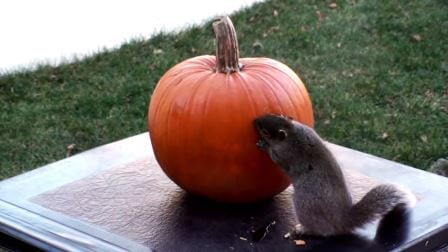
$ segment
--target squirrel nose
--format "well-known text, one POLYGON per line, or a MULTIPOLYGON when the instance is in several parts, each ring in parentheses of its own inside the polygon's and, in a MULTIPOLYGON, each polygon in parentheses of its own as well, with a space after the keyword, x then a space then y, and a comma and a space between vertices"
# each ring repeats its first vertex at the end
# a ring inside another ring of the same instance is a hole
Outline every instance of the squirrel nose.
POLYGON ((266 150, 269 146, 269 144, 263 139, 259 139, 261 140, 257 141, 256 145, 259 149, 264 150, 266 150))

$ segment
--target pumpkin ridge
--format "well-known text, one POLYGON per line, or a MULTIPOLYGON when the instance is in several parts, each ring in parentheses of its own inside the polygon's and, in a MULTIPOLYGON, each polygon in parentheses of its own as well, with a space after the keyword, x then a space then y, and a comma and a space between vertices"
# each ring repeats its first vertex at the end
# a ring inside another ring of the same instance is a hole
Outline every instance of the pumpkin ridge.
MULTIPOLYGON (((165 108, 166 104, 165 103, 171 99, 167 99, 167 95, 168 96, 173 92, 172 88, 175 88, 186 79, 181 77, 183 77, 184 72, 180 71, 174 71, 172 68, 173 72, 172 74, 171 71, 168 71, 167 76, 162 76, 153 93, 161 93, 157 96, 159 96, 159 100, 158 104, 154 113, 156 115, 160 114, 159 110, 165 108), (169 80, 168 84, 162 85, 159 84, 161 83, 165 83, 169 80), (161 91, 156 89, 162 88, 160 87, 164 87, 161 91), (172 79, 170 79, 174 76, 176 78, 172 79), (175 82, 177 83, 172 83, 175 82)), ((176 67, 181 68, 182 67, 182 63, 178 63, 176 67)))
MULTIPOLYGON (((214 77, 215 73, 211 73, 213 74, 208 74, 204 76, 204 77, 197 81, 198 85, 198 86, 203 88, 202 90, 206 90, 204 91, 198 91, 201 90, 202 89, 198 88, 194 93, 195 93, 199 92, 203 94, 203 102, 201 114, 202 117, 206 117, 204 116, 209 114, 209 106, 210 102, 212 99, 212 91, 213 89, 209 87, 209 85, 213 85, 215 83, 209 83, 210 77, 214 77)), ((206 129, 207 125, 206 126, 204 120, 202 120, 199 124, 198 128, 202 129, 206 129)), ((198 141, 198 145, 203 149, 205 144, 203 141, 198 141)), ((189 105, 187 106, 191 107, 193 106, 189 105)), ((189 114, 191 113, 190 111, 189 114)))
MULTIPOLYGON (((280 107, 280 111, 285 111, 285 109, 283 106, 283 104, 277 95, 274 94, 276 94, 275 89, 269 81, 263 76, 264 74, 264 72, 259 71, 255 69, 254 68, 251 72, 252 76, 257 78, 262 84, 263 82, 263 86, 268 88, 270 92, 270 96, 274 97, 276 101, 276 105, 280 107)), ((268 111, 272 113, 276 111, 268 111)))
MULTIPOLYGON (((148 108, 150 114, 154 114, 154 117, 156 117, 151 119, 155 120, 153 119, 157 120, 157 115, 161 114, 160 113, 160 110, 163 109, 162 102, 163 102, 162 98, 169 92, 169 89, 161 85, 157 85, 153 92, 153 93, 150 97, 151 101, 150 102, 149 110, 148 108), (156 92, 161 94, 157 96, 154 96, 154 93, 157 93, 156 92), (158 105, 152 105, 151 107, 151 104, 156 104, 158 105), (151 111, 154 110, 154 112, 151 111)), ((148 116, 148 123, 151 124, 153 123, 150 120, 150 116, 148 116)))
POLYGON ((192 74, 197 74, 203 72, 207 72, 214 73, 216 72, 213 66, 215 63, 214 56, 206 55, 202 56, 198 56, 196 60, 191 62, 191 64, 188 68, 189 72, 187 73, 192 74), (213 56, 213 60, 212 58, 213 56))
MULTIPOLYGON (((165 135, 166 139, 170 139, 171 142, 172 136, 172 134, 178 134, 177 131, 183 126, 181 125, 174 125, 170 122, 177 119, 173 116, 173 112, 176 106, 178 106, 176 103, 172 102, 169 104, 169 108, 167 112, 168 116, 164 116, 166 120, 163 125, 169 125, 174 126, 174 129, 170 128, 166 130, 165 135)), ((197 85, 192 85, 193 90, 188 97, 182 106, 184 109, 186 106, 187 110, 183 111, 183 113, 190 114, 191 114, 191 110, 193 106, 191 106, 191 101, 201 86, 196 83, 195 84, 197 85)), ((182 78, 181 82, 176 86, 181 90, 185 88, 186 87, 182 85, 182 82, 186 82, 190 79, 186 78, 182 78)), ((173 89, 170 95, 174 95, 176 93, 173 89)), ((173 101, 173 99, 166 99, 169 103, 169 101, 173 101)), ((186 146, 182 146, 183 149, 186 146)), ((186 74, 188 73, 184 73, 182 74, 186 74)), ((165 104, 162 106, 166 106, 165 104)), ((190 82, 187 83, 190 84, 190 82)), ((184 153, 184 151, 181 152, 184 153)), ((173 88, 175 87, 170 87, 173 88)))
MULTIPOLYGON (((291 97, 293 94, 290 94, 293 92, 288 92, 287 88, 276 80, 269 72, 267 75, 268 76, 272 79, 272 82, 269 82, 270 85, 275 85, 272 83, 275 83, 276 87, 277 88, 281 89, 286 97, 289 103, 289 105, 295 112, 296 119, 300 118, 300 115, 299 115, 297 110, 294 109, 294 104, 296 104, 297 103, 293 102, 293 98, 291 97)), ((303 103, 303 93, 302 95, 299 91, 300 95, 294 94, 294 96, 295 98, 300 99, 300 104, 303 103)), ((301 88, 297 85, 296 84, 296 89, 300 89, 301 88)), ((291 78, 289 77, 291 76, 287 75, 288 78, 291 78)), ((293 80, 291 79, 291 81, 295 81, 293 80)))
MULTIPOLYGON (((211 91, 212 89, 211 88, 207 88, 206 91, 207 93, 203 96, 205 96, 205 101, 203 107, 203 113, 204 115, 208 113, 208 110, 211 99, 210 97, 212 96, 211 93, 212 93, 211 91)), ((207 84, 210 80, 210 78, 214 77, 214 74, 207 75, 207 78, 204 79, 206 80, 202 80, 200 85, 207 85, 206 82, 207 84)))
POLYGON ((212 74, 207 74, 209 73, 202 75, 199 79, 195 80, 194 90, 190 91, 190 95, 188 99, 185 103, 185 105, 188 109, 189 108, 185 113, 189 115, 192 114, 192 110, 195 109, 194 106, 191 105, 191 103, 194 103, 198 94, 201 94, 201 92, 197 92, 202 88, 206 90, 210 90, 211 89, 206 86, 208 86, 205 82, 204 84, 204 80, 209 78, 209 77, 214 75, 212 74))
MULTIPOLYGON (((242 60, 247 67, 246 71, 242 71, 242 72, 246 77, 245 79, 248 83, 247 78, 251 78, 256 80, 261 84, 263 84, 255 88, 259 94, 263 96, 263 101, 268 103, 271 99, 271 97, 275 97, 277 104, 279 104, 279 101, 275 95, 275 93, 270 86, 265 84, 264 82, 265 82, 263 78, 259 77, 259 74, 256 69, 251 67, 254 66, 253 61, 247 61, 247 59, 254 59, 252 58, 244 58, 242 60), (266 89, 261 87, 266 87, 266 85, 269 90, 269 94, 267 94, 266 89)), ((264 111, 267 109, 265 109, 260 112, 264 113, 268 113, 270 111, 264 111)), ((258 115, 258 110, 256 115, 257 117, 258 115)), ((254 85, 252 84, 252 86, 256 86, 254 85)))
POLYGON ((257 114, 257 111, 255 110, 254 103, 254 97, 253 99, 248 88, 249 83, 246 80, 242 74, 236 74, 238 75, 234 75, 238 78, 239 83, 238 87, 242 89, 245 95, 251 110, 251 118, 256 118, 257 114))
MULTIPOLYGON (((261 59, 265 59, 265 61, 259 62, 256 63, 257 68, 259 66, 264 68, 268 67, 272 70, 281 72, 282 73, 289 78, 292 82, 297 83, 301 83, 304 85, 303 81, 300 78, 293 70, 288 67, 283 63, 269 58, 259 58, 261 59)), ((270 71, 265 71, 267 72, 271 75, 270 71)), ((272 78, 276 79, 275 77, 272 78)), ((253 61, 256 62, 256 60, 253 61)))

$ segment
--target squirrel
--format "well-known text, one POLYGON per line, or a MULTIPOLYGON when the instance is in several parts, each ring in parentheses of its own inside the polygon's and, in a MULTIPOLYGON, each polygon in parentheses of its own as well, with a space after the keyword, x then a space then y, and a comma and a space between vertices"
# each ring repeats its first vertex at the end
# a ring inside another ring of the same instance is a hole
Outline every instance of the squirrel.
POLYGON ((293 120, 287 116, 269 114, 254 119, 254 125, 260 136, 257 146, 262 150, 267 152, 274 163, 281 167, 290 179, 294 188, 293 199, 296 217, 300 224, 292 231, 293 235, 332 236, 349 234, 366 224, 382 217, 376 232, 375 241, 387 240, 387 236, 394 236, 393 232, 384 232, 386 228, 393 229, 394 216, 409 215, 410 211, 416 202, 415 196, 411 193, 394 185, 388 184, 382 184, 372 189, 358 202, 354 204, 348 189, 341 169, 335 158, 318 134, 310 127, 293 120))

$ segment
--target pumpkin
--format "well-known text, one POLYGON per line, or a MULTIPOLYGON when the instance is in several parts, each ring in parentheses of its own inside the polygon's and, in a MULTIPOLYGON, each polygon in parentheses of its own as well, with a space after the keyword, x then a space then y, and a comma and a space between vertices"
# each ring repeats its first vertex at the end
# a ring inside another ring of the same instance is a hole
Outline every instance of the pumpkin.
POLYGON ((174 66, 161 77, 151 97, 148 114, 148 128, 155 156, 160 166, 169 178, 182 188, 191 193, 219 201, 234 203, 251 203, 269 198, 283 191, 290 183, 285 174, 270 159, 267 154, 256 148, 258 136, 252 122, 256 117, 269 113, 284 114, 312 127, 314 122, 311 101, 305 86, 296 74, 287 66, 275 60, 267 58, 239 58, 238 44, 235 30, 231 21, 227 16, 213 23, 213 27, 216 37, 216 56, 205 55, 188 59, 174 66))

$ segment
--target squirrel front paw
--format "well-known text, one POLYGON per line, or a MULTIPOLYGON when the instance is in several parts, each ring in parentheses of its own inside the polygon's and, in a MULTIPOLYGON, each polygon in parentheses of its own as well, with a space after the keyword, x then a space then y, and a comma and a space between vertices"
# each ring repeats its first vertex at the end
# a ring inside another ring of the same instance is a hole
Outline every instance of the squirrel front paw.
POLYGON ((299 224, 298 224, 294 226, 294 229, 284 235, 284 239, 293 239, 293 240, 304 235, 306 235, 306 232, 303 226, 299 224))

